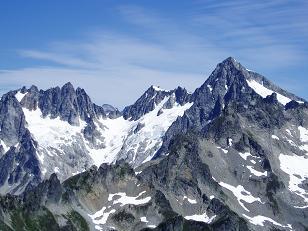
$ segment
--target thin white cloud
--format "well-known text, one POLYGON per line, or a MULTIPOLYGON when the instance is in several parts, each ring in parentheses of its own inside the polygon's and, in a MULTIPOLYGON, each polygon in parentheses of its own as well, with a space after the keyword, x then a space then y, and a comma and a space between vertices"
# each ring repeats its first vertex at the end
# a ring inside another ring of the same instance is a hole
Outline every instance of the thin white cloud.
POLYGON ((199 1, 194 11, 191 15, 194 22, 203 26, 209 27, 208 29, 214 28, 217 33, 221 33, 219 39, 225 39, 224 35, 227 35, 231 46, 234 41, 242 41, 243 46, 250 46, 250 41, 254 40, 255 44, 263 45, 265 42, 283 44, 298 44, 299 40, 305 41, 308 35, 308 20, 307 12, 308 2, 303 0, 295 1, 290 0, 264 1, 253 1, 241 0, 233 2, 220 2, 209 0, 202 1, 199 1), (303 34, 294 33, 299 31, 303 32, 303 34), (294 38, 297 38, 297 43, 295 43, 294 38), (240 32, 241 37, 237 37, 240 32))
POLYGON ((59 53, 46 52, 34 50, 22 50, 18 52, 21 56, 34 59, 51 61, 52 62, 63 65, 69 66, 80 67, 80 68, 84 67, 88 68, 93 67, 95 67, 93 63, 90 63, 79 58, 73 57, 72 56, 59 53))
POLYGON ((44 50, 22 50, 18 53, 23 57, 46 62, 50 64, 45 67, 40 66, 0 72, 0 82, 6 91, 9 87, 35 84, 43 88, 60 85, 68 81, 73 82, 75 86, 80 86, 85 88, 96 103, 110 103, 120 107, 132 103, 152 84, 160 85, 165 88, 170 89, 181 85, 192 91, 201 84, 220 61, 229 56, 234 56, 249 68, 262 72, 262 70, 270 72, 274 69, 285 67, 291 67, 304 60, 307 55, 299 46, 295 36, 289 36, 290 41, 283 40, 269 32, 274 31, 280 34, 287 28, 304 31, 303 36, 308 36, 304 28, 307 24, 305 20, 299 20, 299 17, 307 17, 301 12, 295 16, 295 8, 291 7, 288 12, 277 0, 266 4, 248 2, 242 0, 235 3, 217 3, 217 1, 199 1, 190 14, 186 14, 180 19, 172 19, 172 17, 161 15, 157 12, 137 6, 124 5, 117 8, 120 17, 123 21, 123 25, 133 29, 135 33, 105 30, 96 31, 83 38, 76 39, 72 41, 51 41, 44 50), (277 17, 288 17, 289 21, 283 19, 284 24, 279 24, 277 17), (251 13, 258 10, 263 13, 252 15, 251 13), (270 10, 273 6, 277 10, 270 10))

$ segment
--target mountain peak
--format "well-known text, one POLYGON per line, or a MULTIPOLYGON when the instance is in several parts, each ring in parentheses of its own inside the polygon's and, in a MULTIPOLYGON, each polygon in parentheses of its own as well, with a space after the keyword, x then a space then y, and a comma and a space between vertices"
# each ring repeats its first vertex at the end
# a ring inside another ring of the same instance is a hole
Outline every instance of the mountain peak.
POLYGON ((236 59, 232 57, 228 57, 217 65, 216 67, 209 77, 201 87, 201 89, 209 88, 210 92, 212 92, 212 89, 217 88, 220 92, 224 92, 225 93, 226 91, 234 81, 243 84, 243 83, 249 74, 245 67, 242 66, 236 59))
POLYGON ((224 60, 223 59, 222 63, 229 62, 233 62, 238 63, 236 59, 234 57, 230 56, 228 57, 224 60))
POLYGON ((65 83, 62 87, 62 89, 68 90, 75 91, 73 84, 70 82, 65 83))
POLYGON ((216 66, 215 70, 213 71, 209 77, 201 87, 197 89, 193 95, 196 100, 201 100, 203 104, 210 99, 203 100, 207 97, 215 99, 219 96, 221 98, 228 99, 232 94, 233 100, 236 95, 239 101, 243 99, 243 93, 247 94, 248 98, 252 97, 250 95, 252 91, 253 91, 263 98, 265 98, 273 93, 277 93, 277 98, 280 103, 284 105, 292 100, 300 102, 306 101, 282 89, 274 84, 263 76, 257 73, 249 71, 243 66, 233 57, 228 57, 216 66))
POLYGON ((225 68, 227 67, 231 68, 235 68, 239 70, 244 70, 242 69, 246 70, 246 68, 245 68, 233 57, 229 57, 227 58, 217 65, 218 68, 222 68, 221 67, 225 68))

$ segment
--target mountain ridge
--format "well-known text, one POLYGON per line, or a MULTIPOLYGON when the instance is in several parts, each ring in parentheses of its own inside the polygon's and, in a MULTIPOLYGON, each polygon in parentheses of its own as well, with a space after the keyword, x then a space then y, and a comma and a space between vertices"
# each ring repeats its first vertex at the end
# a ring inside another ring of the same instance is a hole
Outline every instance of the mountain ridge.
MULTIPOLYGON (((74 126, 80 126, 80 122, 84 120, 82 127, 82 135, 94 151, 98 148, 104 148, 104 144, 99 140, 103 138, 98 130, 102 125, 96 124, 99 118, 106 118, 115 119, 123 116, 124 120, 120 123, 126 123, 126 120, 136 121, 136 125, 131 128, 136 133, 143 128, 144 122, 137 122, 142 117, 155 109, 155 107, 167 97, 171 97, 164 104, 157 114, 161 114, 164 110, 172 109, 175 104, 182 106, 189 103, 193 103, 193 107, 184 112, 183 116, 178 118, 171 126, 165 128, 166 135, 162 134, 164 141, 160 149, 154 148, 158 151, 155 156, 159 156, 168 145, 168 140, 177 132, 173 131, 178 129, 180 133, 189 129, 189 124, 200 129, 222 112, 224 105, 238 97, 242 100, 246 98, 247 102, 252 100, 249 94, 257 94, 252 98, 260 96, 248 83, 248 79, 258 78, 264 81, 264 77, 258 74, 253 74, 244 67, 232 57, 229 57, 219 64, 206 81, 190 95, 185 88, 179 87, 173 90, 163 90, 158 87, 153 86, 149 87, 141 97, 133 104, 124 108, 122 112, 116 110, 106 113, 102 107, 93 103, 85 91, 79 87, 75 89, 73 85, 69 82, 60 87, 51 88, 44 91, 32 86, 28 89, 24 87, 18 90, 12 91, 8 94, 13 100, 17 99, 20 103, 21 108, 29 109, 28 118, 36 116, 31 112, 39 108, 44 119, 48 117, 52 120, 58 117, 62 120, 74 126), (242 92, 242 88, 247 88, 246 96, 244 97, 242 92), (177 120, 184 120, 179 124, 183 125, 177 125, 177 120)), ((117 158, 124 159, 135 159, 136 157, 129 154, 130 150, 124 152, 119 150, 122 154, 117 158)), ((6 135, 3 137, 11 137, 8 145, 14 145, 19 139, 6 135)), ((275 94, 284 93, 277 86, 266 80, 265 82, 275 89, 280 91, 275 94)), ((303 99, 288 94, 291 100, 303 103, 303 99)), ((91 157, 84 160, 83 165, 87 166, 92 164, 91 157)), ((20 119, 22 123, 26 120, 19 108, 20 119)), ((82 157, 90 148, 84 148, 82 157)), ((15 135, 21 134, 15 128, 15 135)), ((20 124, 19 127, 26 127, 26 124, 20 124)), ((297 107, 296 103, 293 101, 293 106, 297 107)), ((133 125, 124 125, 130 127, 133 125)))
MULTIPOLYGON (((85 91, 80 88, 75 89, 71 83, 44 91, 33 86, 28 89, 24 87, 6 94, 0 99, 0 138, 1 142, 0 169, 0 194, 16 194, 16 198, 30 195, 29 191, 48 186, 47 178, 58 188, 66 182, 76 182, 70 192, 74 200, 66 202, 59 200, 39 204, 39 214, 43 213, 42 206, 46 207, 51 214, 58 216, 70 223, 71 210, 77 212, 90 226, 90 230, 108 230, 110 226, 122 231, 126 226, 131 230, 140 230, 146 228, 177 230, 186 226, 212 230, 218 230, 224 226, 226 230, 269 230, 273 227, 286 230, 305 230, 308 226, 305 218, 308 214, 307 178, 308 174, 305 167, 308 150, 308 102, 278 87, 259 74, 249 71, 233 58, 229 57, 218 65, 206 81, 191 94, 181 87, 167 91, 153 85, 133 104, 125 108, 120 112, 109 107, 111 111, 106 113, 103 107, 93 103, 85 91), (162 199, 153 203, 144 215, 130 206, 155 196, 162 199), (148 185, 144 192, 132 189, 122 178, 148 185), (96 171, 101 168, 104 174, 96 178, 96 171), (113 188, 111 179, 121 183, 113 188), (171 216, 165 217, 160 214, 161 209, 171 216), (112 166, 121 166, 116 172, 112 166), (106 182, 101 182, 100 177, 106 178, 106 182), (125 200, 131 200, 131 204, 125 204, 125 200), (118 202, 123 204, 123 208, 117 206, 118 202)), ((54 192, 47 197, 45 193, 43 198, 48 199, 58 192, 54 192)), ((3 215, 8 216, 7 211, 2 211, 3 215)), ((61 223, 57 217, 54 222, 61 223)), ((16 209, 23 205, 18 203, 16 209)))

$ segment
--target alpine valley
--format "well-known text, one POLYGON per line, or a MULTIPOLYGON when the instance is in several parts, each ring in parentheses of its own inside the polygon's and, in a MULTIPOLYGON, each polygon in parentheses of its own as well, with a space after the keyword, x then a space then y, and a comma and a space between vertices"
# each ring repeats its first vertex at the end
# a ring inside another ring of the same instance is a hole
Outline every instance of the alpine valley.
POLYGON ((110 105, 96 105, 82 88, 75 89, 71 83, 41 91, 35 86, 14 90, 3 95, 0 102, 0 230, 63 230, 126 230, 165 230, 169 231, 186 230, 308 230, 308 102, 278 87, 261 75, 247 69, 231 57, 220 63, 205 82, 191 94, 181 87, 171 90, 164 90, 153 85, 132 105, 126 107, 121 111, 110 105))

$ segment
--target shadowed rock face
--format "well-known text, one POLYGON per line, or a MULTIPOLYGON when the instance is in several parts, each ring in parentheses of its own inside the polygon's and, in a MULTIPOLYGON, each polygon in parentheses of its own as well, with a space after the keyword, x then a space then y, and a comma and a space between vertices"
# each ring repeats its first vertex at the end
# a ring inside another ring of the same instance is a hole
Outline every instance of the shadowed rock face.
POLYGON ((106 165, 102 165, 99 169, 93 168, 88 171, 73 177, 61 184, 54 173, 49 179, 44 181, 35 188, 30 190, 19 196, 4 196, 0 197, 0 215, 3 227, 11 227, 14 229, 22 229, 26 227, 28 223, 32 223, 32 228, 54 230, 93 230, 94 226, 93 221, 97 223, 95 228, 114 227, 115 230, 152 230, 150 227, 157 227, 153 230, 183 230, 187 229, 200 230, 248 230, 247 223, 218 200, 214 199, 205 203, 208 207, 208 211, 212 211, 216 215, 217 219, 210 224, 188 220, 185 219, 175 211, 163 193, 136 176, 132 168, 122 163, 114 166, 106 165), (109 211, 105 223, 96 219, 90 217, 102 208, 106 208, 104 210, 109 211), (121 200, 118 195, 123 195, 124 191, 131 198, 135 198, 140 199, 130 203, 128 200, 121 200), (20 221, 12 224, 7 220, 7 216, 12 218, 19 217, 20 221), (40 222, 44 219, 49 220, 51 224, 40 222))
POLYGON ((73 125, 79 125, 79 119, 86 121, 98 117, 102 116, 106 116, 106 114, 103 109, 103 108, 93 104, 90 98, 84 90, 85 89, 77 88, 76 91, 71 83, 67 83, 61 88, 58 87, 49 89, 45 91, 41 90, 40 91, 34 86, 27 90, 27 93, 21 102, 22 106, 30 110, 35 110, 37 106, 39 107, 42 112, 43 116, 50 116, 51 118, 55 118, 59 117, 63 120, 68 122, 73 125))
POLYGON ((247 80, 253 80, 264 83, 264 86, 267 86, 278 93, 283 94, 290 98, 290 100, 299 101, 306 101, 298 97, 279 88, 259 74, 249 71, 231 57, 220 63, 201 87, 196 89, 191 97, 191 101, 194 102, 193 106, 169 128, 165 137, 164 136, 165 142, 162 147, 162 149, 167 147, 174 134, 186 132, 191 129, 202 131, 209 122, 219 116, 226 105, 233 103, 236 103, 242 106, 241 110, 245 110, 249 107, 253 107, 260 101, 262 105, 262 97, 255 92, 247 83, 247 80))
POLYGON ((0 159, 0 186, 2 186, 0 190, 1 193, 5 193, 11 191, 11 193, 22 193, 26 188, 30 188, 40 182, 41 178, 40 175, 39 164, 35 152, 34 143, 33 143, 29 132, 25 127, 25 117, 19 103, 11 92, 2 96, 0 103, 0 122, 1 126, 0 133, 1 146, 0 159), (17 187, 11 190, 9 185, 14 185, 15 183, 17 187))
MULTIPOLYGON (((95 146, 97 142, 96 139, 101 135, 97 133, 94 122, 99 118, 108 118, 102 107, 93 104, 84 90, 80 88, 74 89, 71 83, 67 83, 61 88, 57 87, 43 91, 34 86, 28 89, 24 87, 18 91, 12 91, 2 96, 0 103, 0 138, 1 142, 0 151, 0 176, 0 193, 11 193, 18 194, 24 191, 24 189, 35 185, 45 178, 46 171, 48 177, 55 169, 50 162, 45 164, 50 165, 50 170, 48 170, 42 165, 45 158, 44 154, 51 156, 60 155, 56 147, 50 147, 57 151, 52 153, 48 150, 43 151, 34 134, 30 134, 32 128, 30 123, 26 120, 25 115, 23 110, 36 111, 41 111, 41 119, 46 118, 53 119, 58 118, 63 121, 67 121, 72 127, 76 126, 80 126, 80 121, 84 121, 86 125, 84 129, 80 131, 79 137, 84 137, 91 145, 95 146), (18 94, 22 95, 19 99, 18 94)), ((62 159, 54 159, 55 164, 59 161, 72 167, 66 170, 61 178, 62 180, 68 177, 72 172, 77 172, 73 168, 77 168, 80 171, 85 168, 91 166, 92 162, 91 158, 86 156, 87 151, 82 144, 82 140, 76 136, 76 143, 81 143, 81 145, 72 144, 71 146, 61 148, 61 152, 67 155, 62 159), (77 156, 79 160, 76 161, 77 156)), ((116 111, 108 114, 115 119, 120 112, 116 111)), ((46 134, 52 140, 52 134, 46 134)))
POLYGON ((25 118, 20 105, 12 93, 8 93, 4 95, 3 95, 0 101, 0 122, 1 126, 0 135, 0 139, 2 140, 10 146, 10 145, 14 145, 19 141, 20 141, 22 136, 24 135, 26 131, 25 126, 25 118))
POLYGON ((17 195, 0 197, 0 230, 21 229, 30 225, 41 231, 47 227, 51 230, 152 230, 307 230, 308 202, 307 185, 308 173, 306 169, 308 153, 308 105, 306 101, 278 87, 259 74, 249 71, 233 58, 228 58, 219 64, 203 85, 198 88, 191 94, 181 87, 168 91, 152 86, 132 105, 127 107, 121 112, 109 105, 98 106, 92 102, 84 90, 80 88, 75 89, 70 83, 43 91, 34 86, 7 93, 0 101, 0 154, 0 194, 12 193, 17 195), (38 109, 41 113, 40 117, 50 130, 50 138, 38 137, 27 116, 38 109), (113 155, 112 165, 105 164, 90 168, 94 161, 89 152, 94 150, 96 155, 113 155), (61 130, 61 126, 68 127, 59 139, 54 137, 54 131, 61 130), (161 126, 172 117, 169 127, 161 126), (175 118, 166 113, 171 112, 179 113, 175 118), (59 122, 60 127, 53 127, 54 120, 59 122), (44 221, 54 224, 51 228, 44 221))

